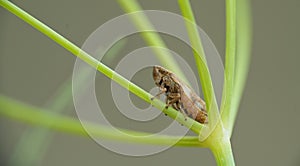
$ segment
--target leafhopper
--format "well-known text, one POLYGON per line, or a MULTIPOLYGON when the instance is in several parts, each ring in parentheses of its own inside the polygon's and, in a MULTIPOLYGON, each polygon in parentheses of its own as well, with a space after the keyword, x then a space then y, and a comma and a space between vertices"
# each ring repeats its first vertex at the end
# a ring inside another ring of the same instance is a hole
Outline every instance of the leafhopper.
MULTIPOLYGON (((159 88, 159 93, 154 96, 154 97, 158 97, 162 94, 165 94, 166 98, 166 109, 170 106, 179 111, 186 117, 189 117, 200 123, 204 124, 208 123, 208 117, 206 109, 206 105, 204 101, 186 84, 178 78, 175 74, 168 70, 160 66, 154 66, 153 69, 153 78, 155 83, 159 88)), ((153 97, 152 100, 154 99, 153 97)))

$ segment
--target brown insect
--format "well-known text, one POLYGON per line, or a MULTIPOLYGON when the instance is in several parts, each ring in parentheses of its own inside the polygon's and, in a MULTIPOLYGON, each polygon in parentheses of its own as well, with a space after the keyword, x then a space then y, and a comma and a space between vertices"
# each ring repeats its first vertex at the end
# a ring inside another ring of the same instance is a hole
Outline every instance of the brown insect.
POLYGON ((153 101, 154 97, 158 97, 162 94, 166 94, 166 109, 170 106, 179 111, 186 117, 190 117, 203 124, 208 123, 208 117, 206 109, 206 105, 204 101, 187 85, 180 80, 175 74, 160 66, 154 66, 153 69, 153 78, 155 82, 155 83, 159 88, 160 92, 151 99, 153 101))

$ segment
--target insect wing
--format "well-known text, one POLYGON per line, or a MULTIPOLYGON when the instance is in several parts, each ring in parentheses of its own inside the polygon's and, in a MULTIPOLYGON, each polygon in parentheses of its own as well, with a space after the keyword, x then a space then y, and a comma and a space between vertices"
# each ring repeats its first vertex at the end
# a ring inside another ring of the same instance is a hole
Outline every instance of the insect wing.
POLYGON ((206 110, 206 105, 204 101, 186 84, 184 83, 174 75, 172 75, 173 80, 180 85, 181 104, 182 110, 190 117, 201 123, 208 123, 208 120, 206 110))

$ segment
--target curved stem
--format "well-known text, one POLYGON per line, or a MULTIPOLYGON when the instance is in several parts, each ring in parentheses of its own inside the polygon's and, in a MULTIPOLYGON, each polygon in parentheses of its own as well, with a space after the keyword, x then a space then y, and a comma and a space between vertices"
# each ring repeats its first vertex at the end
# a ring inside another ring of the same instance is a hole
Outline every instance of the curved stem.
MULTIPOLYGON (((0 114, 13 119, 16 119, 35 125, 46 127, 50 129, 56 130, 83 136, 89 137, 85 130, 77 119, 72 118, 53 113, 49 110, 46 110, 29 105, 4 96, 0 95, 0 114)), ((186 146, 195 146, 206 147, 205 144, 198 141, 198 137, 192 136, 187 136, 180 139, 176 136, 156 135, 152 135, 152 133, 139 132, 130 130, 118 129, 122 134, 108 127, 101 126, 93 123, 90 123, 85 126, 93 135, 104 139, 120 141, 130 143, 152 144, 155 145, 165 145, 186 146), (178 142, 174 144, 178 139, 178 142)))

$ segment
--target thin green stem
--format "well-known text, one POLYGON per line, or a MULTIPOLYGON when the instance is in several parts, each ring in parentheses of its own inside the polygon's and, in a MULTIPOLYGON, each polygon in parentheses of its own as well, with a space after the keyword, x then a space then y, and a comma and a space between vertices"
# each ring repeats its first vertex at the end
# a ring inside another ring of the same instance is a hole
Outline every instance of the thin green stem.
MULTIPOLYGON (((218 165, 227 166, 231 166, 235 165, 233 155, 231 148, 230 141, 227 132, 224 128, 222 121, 219 121, 219 115, 216 102, 213 88, 209 72, 207 66, 204 53, 199 35, 194 35, 199 33, 197 30, 195 19, 192 12, 191 6, 188 0, 179 0, 179 5, 181 9, 183 16, 190 20, 193 24, 186 23, 187 28, 192 45, 195 49, 194 54, 196 62, 200 76, 201 81, 203 88, 207 90, 204 94, 207 100, 211 99, 212 101, 209 102, 208 105, 213 107, 214 126, 211 126, 208 138, 203 142, 207 142, 214 155, 218 165), (202 75, 206 76, 206 78, 201 78, 202 75)), ((227 59, 227 72, 230 73, 230 78, 234 76, 234 65, 232 66, 235 62, 235 28, 235 19, 231 17, 235 17, 235 11, 229 13, 228 24, 230 25, 227 33, 229 38, 227 42, 227 47, 226 53, 227 59)), ((233 3, 228 4, 227 9, 231 10, 233 3)), ((232 86, 225 88, 233 88, 232 86)), ((235 6, 232 8, 235 9, 235 6)), ((198 138, 202 139, 201 137, 198 138)))
POLYGON ((234 84, 235 69, 236 61, 235 63, 236 57, 236 5, 236 0, 226 0, 226 40, 225 61, 225 78, 224 83, 222 100, 221 107, 221 112, 223 116, 222 118, 224 125, 225 129, 229 130, 229 124, 231 120, 233 120, 231 116, 230 115, 232 110, 231 109, 232 102, 233 98, 234 84))
POLYGON ((139 4, 136 0, 118 0, 118 1, 120 5, 126 13, 137 12, 141 12, 140 14, 129 15, 137 29, 144 32, 141 32, 141 35, 146 42, 149 46, 156 46, 152 48, 157 58, 161 63, 163 66, 175 73, 182 79, 187 82, 188 82, 185 76, 180 69, 179 65, 177 63, 170 53, 170 52, 160 48, 167 48, 166 44, 164 42, 151 23, 145 14, 143 14, 142 11, 143 10, 139 4))
MULTIPOLYGON (((213 105, 217 105, 213 86, 206 60, 205 55, 200 37, 200 33, 198 32, 198 28, 195 20, 189 0, 178 0, 179 6, 181 10, 182 14, 187 20, 185 21, 187 29, 188 34, 191 42, 191 45, 193 49, 194 57, 198 71, 205 99, 208 107, 208 111, 210 111, 213 105)), ((214 109, 214 111, 218 111, 218 109, 214 109)), ((218 107, 213 107, 216 108, 218 107)))
POLYGON ((240 103, 246 82, 250 64, 251 51, 252 33, 251 10, 250 1, 248 0, 241 0, 237 2, 237 49, 236 66, 234 82, 234 89, 233 93, 232 100, 231 110, 228 116, 228 125, 227 123, 229 135, 230 134, 231 136, 238 109, 240 103))
MULTIPOLYGON (((0 94, 0 114, 1 114, 7 117, 35 125, 46 127, 50 129, 83 136, 89 137, 86 131, 78 120, 70 117, 64 116, 54 113, 49 110, 41 109, 7 97, 0 94)), ((186 136, 179 140, 180 137, 174 136, 159 135, 149 136, 153 133, 138 132, 129 130, 117 129, 122 132, 117 132, 108 127, 104 127, 93 123, 86 123, 85 128, 94 136, 105 139, 110 140, 120 141, 130 143, 152 144, 155 145, 172 145, 175 141, 180 140, 174 146, 195 146, 206 147, 206 145, 198 141, 198 137, 190 136, 186 136)))
POLYGON ((199 134, 199 133, 204 125, 201 124, 191 119, 185 120, 184 116, 173 108, 169 107, 169 109, 165 109, 165 104, 159 100, 156 99, 153 101, 150 100, 153 96, 147 92, 112 70, 108 67, 91 56, 72 43, 62 36, 57 33, 49 27, 44 24, 27 13, 7 0, 0 0, 0 5, 26 22, 41 32, 72 53, 79 58, 84 61, 92 67, 96 69, 114 81, 142 99, 147 102, 153 104, 157 108, 161 110, 165 113, 169 115, 169 116, 185 126, 189 127, 193 131, 199 134))
MULTIPOLYGON (((230 110, 229 106, 225 107, 222 113, 222 118, 225 126, 230 136, 232 135, 232 133, 238 109, 242 95, 246 82, 247 75, 249 70, 250 59, 251 53, 252 29, 251 16, 250 2, 247 0, 242 0, 237 2, 237 30, 236 28, 237 33, 237 37, 236 62, 235 61, 236 67, 234 71, 235 74, 233 79, 230 75, 231 83, 233 80, 233 89, 228 87, 226 93, 230 90, 231 95, 230 98, 230 110)), ((228 64, 231 65, 233 64, 228 64)), ((232 68, 231 71, 232 73, 232 68)))
POLYGON ((183 15, 186 19, 185 21, 187 29, 188 34, 191 42, 191 45, 193 49, 194 57, 198 71, 203 91, 204 91, 204 97, 206 101, 207 109, 208 113, 209 121, 208 127, 201 131, 199 137, 199 141, 203 141, 208 138, 213 131, 220 119, 220 115, 219 113, 213 86, 209 70, 207 64, 204 51, 202 45, 196 22, 193 14, 191 6, 188 0, 179 0, 178 2, 183 15))

